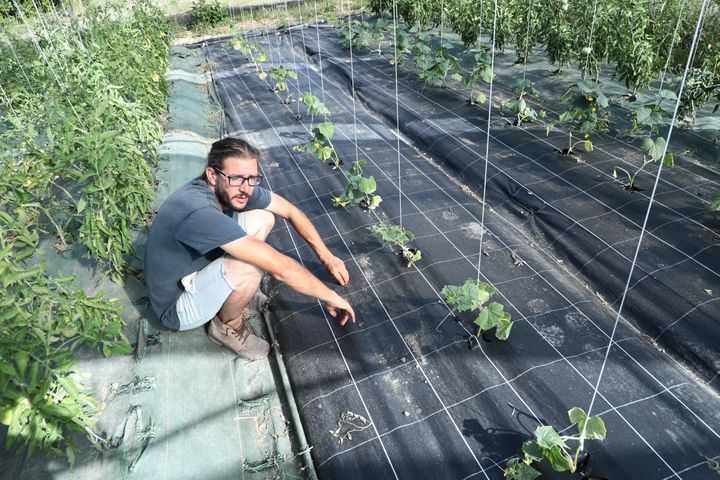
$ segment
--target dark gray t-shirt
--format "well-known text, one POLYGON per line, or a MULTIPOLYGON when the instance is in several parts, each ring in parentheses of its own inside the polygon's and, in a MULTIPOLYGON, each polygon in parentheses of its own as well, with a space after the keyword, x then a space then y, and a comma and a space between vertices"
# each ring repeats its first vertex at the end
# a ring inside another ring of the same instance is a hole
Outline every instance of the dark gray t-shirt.
MULTIPOLYGON (((208 186, 205 180, 198 177, 181 187, 168 197, 160 209, 150 229, 147 240, 145 255, 145 280, 149 293, 150 302, 155 313, 166 327, 178 329, 179 323, 175 307, 177 300, 184 290, 180 280, 188 274, 200 270, 225 253, 219 246, 243 237, 246 233, 232 217, 232 211, 223 212, 215 194, 208 186)), ((243 211, 266 208, 270 203, 270 192, 259 185, 255 189, 243 211)))

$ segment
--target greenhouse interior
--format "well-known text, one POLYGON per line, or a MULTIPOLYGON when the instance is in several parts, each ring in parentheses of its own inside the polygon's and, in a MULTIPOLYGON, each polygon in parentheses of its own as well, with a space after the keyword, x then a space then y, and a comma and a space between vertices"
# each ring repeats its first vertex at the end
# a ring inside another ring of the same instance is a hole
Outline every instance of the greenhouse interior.
POLYGON ((449 479, 720 480, 720 0, 296 0, 0 0, 0 456, 0 479, 449 479))

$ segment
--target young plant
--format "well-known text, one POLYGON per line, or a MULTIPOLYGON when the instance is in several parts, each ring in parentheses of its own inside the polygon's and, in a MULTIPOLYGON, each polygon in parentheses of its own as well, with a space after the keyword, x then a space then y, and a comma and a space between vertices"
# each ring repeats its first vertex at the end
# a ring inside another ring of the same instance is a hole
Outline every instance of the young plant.
POLYGON ((575 435, 561 435, 551 426, 538 426, 533 434, 535 438, 524 443, 520 454, 509 461, 504 470, 504 478, 511 480, 533 480, 541 475, 539 471, 532 467, 532 463, 547 459, 554 470, 560 472, 567 471, 574 473, 583 467, 583 462, 580 456, 584 450, 585 440, 604 440, 606 436, 606 428, 602 419, 598 416, 588 417, 585 411, 577 406, 568 411, 568 415, 571 422, 578 427, 579 433, 575 435), (577 446, 574 452, 567 442, 577 442, 577 446))
POLYGON ((302 98, 302 102, 307 108, 307 114, 310 115, 312 120, 314 120, 315 116, 322 115, 327 115, 330 113, 324 104, 318 98, 318 97, 309 93, 305 93, 302 98))
POLYGON ((516 126, 521 126, 523 123, 535 121, 545 117, 545 111, 538 112, 527 104, 524 96, 539 96, 540 92, 535 88, 533 83, 527 80, 518 79, 513 87, 513 91, 517 93, 518 97, 509 101, 505 100, 501 102, 500 108, 501 112, 507 109, 515 115, 515 120, 511 123, 516 126))
POLYGON ((624 136, 634 138, 643 138, 659 132, 659 128, 669 123, 673 113, 663 108, 663 102, 667 101, 674 102, 677 100, 677 95, 672 91, 663 89, 653 98, 649 101, 637 104, 628 115, 628 118, 631 122, 631 126, 620 133, 624 136))
POLYGON ((460 68, 459 60, 448 52, 448 48, 440 47, 433 49, 425 43, 429 38, 429 34, 421 33, 418 36, 418 43, 412 48, 413 56, 413 60, 417 68, 417 76, 428 84, 440 87, 444 86, 447 76, 458 82, 462 82, 462 76, 458 73, 449 73, 454 70, 459 72, 460 68))
POLYGON ((487 48, 483 48, 480 52, 474 55, 475 63, 469 74, 465 77, 464 82, 466 86, 470 87, 470 94, 468 102, 472 105, 486 102, 486 97, 482 92, 475 95, 474 91, 477 83, 479 81, 490 83, 493 77, 493 73, 491 65, 491 58, 487 48))
POLYGON ((334 168, 338 168, 342 163, 335 150, 331 140, 334 133, 335 124, 331 122, 324 122, 313 128, 310 141, 303 145, 299 145, 293 146, 294 150, 314 155, 319 161, 324 162, 334 157, 333 162, 334 168))
POLYGON ((239 35, 232 39, 230 42, 234 49, 239 51, 245 56, 251 56, 253 51, 258 50, 258 46, 254 43, 239 35))
POLYGON ((632 191, 641 190, 635 184, 635 180, 638 174, 648 165, 662 159, 664 165, 671 168, 674 167, 674 158, 672 152, 663 153, 666 149, 666 143, 665 138, 661 137, 654 138, 647 136, 643 141, 641 148, 643 155, 643 162, 639 168, 631 175, 628 170, 616 165, 613 170, 613 177, 618 178, 618 171, 624 173, 628 179, 628 183, 624 185, 624 189, 632 191))
POLYGON ((282 66, 273 66, 269 68, 268 72, 271 78, 277 81, 276 82, 273 91, 280 92, 287 91, 288 87, 287 78, 297 79, 297 75, 295 71, 282 66))
POLYGON ((403 257, 407 263, 407 267, 411 267, 416 262, 422 258, 421 251, 415 248, 410 248, 407 244, 414 239, 414 234, 407 230, 399 226, 390 225, 383 223, 378 223, 367 228, 373 233, 380 234, 384 243, 393 245, 397 247, 395 251, 396 255, 403 257))
POLYGON ((561 103, 569 105, 568 109, 560 114, 558 120, 550 123, 546 130, 548 134, 555 125, 561 125, 568 130, 568 146, 560 152, 568 156, 572 155, 576 146, 580 144, 584 145, 585 151, 589 152, 593 150, 593 145, 589 138, 591 133, 600 133, 606 131, 609 120, 609 112, 603 112, 609 105, 609 101, 598 84, 585 80, 581 80, 565 92, 560 99, 561 103), (582 135, 582 139, 576 140, 572 132, 577 132, 582 135))
POLYGON ((349 204, 357 204, 366 209, 373 210, 379 205, 382 200, 381 196, 374 194, 377 186, 374 176, 362 177, 362 167, 368 163, 364 160, 353 162, 351 169, 347 172, 348 178, 348 183, 346 192, 339 196, 333 198, 333 205, 345 207, 349 204))
POLYGON ((441 294, 443 300, 459 312, 479 310, 478 316, 474 321, 478 328, 475 336, 479 336, 485 331, 496 328, 495 336, 500 340, 507 340, 512 327, 511 315, 505 311, 502 304, 495 302, 486 305, 491 296, 495 294, 496 290, 486 283, 471 279, 469 279, 459 286, 447 285, 442 289, 441 294))
POLYGON ((341 46, 349 50, 352 41, 352 48, 357 49, 365 47, 369 48, 371 41, 382 40, 383 34, 374 32, 371 26, 368 22, 357 20, 352 20, 349 22, 341 21, 338 30, 341 46))

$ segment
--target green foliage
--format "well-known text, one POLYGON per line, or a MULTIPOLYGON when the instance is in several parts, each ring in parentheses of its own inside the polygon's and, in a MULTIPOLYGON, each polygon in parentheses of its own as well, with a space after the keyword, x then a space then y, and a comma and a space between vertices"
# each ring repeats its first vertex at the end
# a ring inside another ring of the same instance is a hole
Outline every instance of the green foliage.
POLYGON ((515 118, 513 124, 520 127, 523 123, 535 121, 545 117, 546 113, 543 111, 538 112, 527 104, 525 99, 525 95, 535 96, 539 96, 540 92, 535 88, 533 83, 528 80, 518 79, 513 87, 513 91, 517 93, 518 97, 512 100, 505 100, 501 102, 500 108, 501 112, 507 109, 514 114, 515 118))
POLYGON ((274 90, 280 92, 288 90, 288 85, 286 81, 287 78, 297 79, 297 75, 295 71, 287 68, 283 66, 271 66, 268 71, 270 77, 276 80, 274 90))
POLYGON ((0 44, 0 76, 13 108, 0 113, 0 221, 0 407, 3 422, 8 425, 7 444, 26 448, 30 456, 39 449, 74 460, 77 446, 65 437, 70 430, 81 431, 97 442, 93 429, 94 400, 74 374, 72 356, 83 345, 99 350, 105 355, 130 353, 130 346, 122 335, 118 304, 101 296, 89 296, 68 277, 55 277, 47 273, 38 248, 41 239, 57 239, 56 248, 61 251, 81 242, 102 273, 119 282, 126 269, 128 256, 134 253, 130 239, 131 228, 144 227, 152 199, 153 176, 149 166, 156 161, 156 147, 161 135, 159 120, 164 111, 167 86, 164 79, 169 49, 168 24, 160 11, 143 0, 127 11, 115 6, 89 9, 87 18, 46 25, 39 51, 24 39, 15 38, 12 51, 7 43, 0 44))
POLYGON ((710 206, 710 210, 713 211, 720 211, 720 192, 718 192, 714 196, 710 206))
POLYGON ((303 96, 302 99, 303 104, 307 107, 307 113, 313 118, 318 115, 328 115, 330 112, 317 96, 311 94, 306 92, 303 96))
POLYGON ((606 436, 606 428, 602 419, 598 416, 588 417, 584 410, 576 406, 567 412, 572 425, 577 425, 579 434, 571 436, 559 435, 552 426, 538 426, 534 433, 534 439, 525 442, 519 455, 508 462, 504 471, 504 478, 511 480, 533 480, 541 474, 531 466, 533 462, 537 462, 547 459, 555 471, 561 472, 568 471, 574 474, 578 469, 578 461, 580 453, 584 450, 585 440, 604 440, 606 436), (567 442, 579 442, 574 452, 567 442))
POLYGON ((368 229, 373 233, 380 234, 383 241, 386 244, 394 245, 398 249, 396 253, 407 261, 407 267, 411 267, 416 262, 422 258, 421 250, 412 248, 407 245, 415 238, 413 233, 399 226, 385 224, 385 223, 371 225, 368 229))
POLYGON ((191 15, 189 27, 194 30, 202 30, 214 27, 219 25, 228 19, 229 15, 226 7, 220 4, 219 0, 213 0, 209 2, 206 0, 197 0, 192 3, 191 10, 191 15))
POLYGON ((359 20, 353 20, 349 21, 339 21, 338 34, 340 38, 340 42, 343 48, 349 49, 351 45, 353 49, 368 48, 371 41, 381 41, 384 37, 382 30, 376 30, 367 22, 359 20))
POLYGON ((664 165, 671 168, 674 167, 674 155, 670 152, 666 152, 667 147, 666 142, 664 137, 654 137, 648 136, 643 139, 641 147, 643 154, 643 161, 640 167, 632 174, 627 170, 618 166, 614 166, 613 175, 616 179, 618 176, 618 172, 624 173, 628 179, 628 183, 625 184, 625 188, 632 191, 637 189, 635 182, 637 175, 649 165, 661 159, 664 165))
POLYGON ((316 157, 319 161, 324 162, 334 157, 334 168, 338 168, 341 162, 332 144, 332 139, 335 128, 335 124, 331 122, 323 122, 312 129, 311 139, 306 144, 293 146, 294 150, 310 154, 316 157))
POLYGON ((496 328, 496 337, 501 340, 506 340, 509 336, 512 326, 511 315, 504 311, 504 307, 496 302, 486 304, 497 291, 489 285, 473 279, 469 279, 459 286, 447 285, 442 289, 441 294, 443 300, 459 312, 479 310, 479 314, 474 322, 478 327, 476 337, 484 331, 496 328))
POLYGON ((591 133, 600 133, 606 131, 609 120, 609 111, 605 110, 609 107, 609 101, 607 97, 602 91, 600 85, 586 80, 581 80, 566 91, 561 98, 561 103, 568 105, 568 109, 561 113, 556 121, 551 122, 547 127, 548 134, 554 126, 559 124, 568 131, 568 148, 562 152, 566 155, 572 155, 576 146, 582 143, 586 151, 592 151, 594 145, 588 139, 591 133), (574 140, 573 132, 581 133, 582 139, 574 140))
POLYGON ((486 99, 485 95, 481 93, 477 95, 474 94, 475 86, 479 80, 488 83, 492 82, 493 74, 491 58, 490 54, 486 48, 482 48, 481 51, 474 55, 474 64, 468 75, 464 78, 464 84, 470 87, 470 92, 469 101, 471 104, 480 103, 485 103, 486 99))
POLYGON ((431 48, 423 42, 428 38, 426 34, 421 34, 416 45, 412 48, 413 56, 413 60, 417 69, 416 75, 428 84, 443 87, 448 76, 458 82, 462 81, 462 76, 458 73, 461 69, 458 59, 449 53, 448 49, 444 47, 431 48))
POLYGON ((255 44, 257 43, 251 42, 244 37, 239 34, 229 41, 231 45, 232 45, 234 49, 240 51, 243 55, 247 56, 251 55, 253 51, 257 51, 259 47, 255 44))
POLYGON ((373 210, 381 203, 382 199, 380 195, 373 195, 377 187, 374 176, 366 177, 362 176, 362 167, 368 163, 364 160, 353 162, 351 169, 347 172, 348 182, 346 192, 339 196, 333 198, 333 205, 345 207, 349 204, 360 204, 366 209, 373 210))
POLYGON ((720 108, 720 67, 715 72, 711 71, 706 68, 693 68, 689 73, 685 86, 683 90, 680 105, 678 109, 678 117, 689 123, 694 123, 698 112, 711 98, 714 98, 715 104, 713 111, 714 115, 720 108))

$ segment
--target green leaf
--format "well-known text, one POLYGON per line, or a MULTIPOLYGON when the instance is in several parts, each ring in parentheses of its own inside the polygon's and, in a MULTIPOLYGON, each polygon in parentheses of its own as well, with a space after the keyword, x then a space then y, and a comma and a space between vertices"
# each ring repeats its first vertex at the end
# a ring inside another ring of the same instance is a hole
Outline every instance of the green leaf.
POLYGON ((653 111, 649 108, 644 106, 640 106, 636 111, 636 117, 637 123, 641 124, 645 124, 645 123, 650 117, 653 111))
POLYGON ((578 407, 574 407, 568 411, 568 416, 571 422, 577 425, 580 430, 582 430, 582 426, 587 418, 587 414, 582 408, 578 407))
POLYGON ((671 168, 674 167, 674 158, 672 152, 667 152, 669 153, 666 153, 663 159, 663 164, 666 166, 671 168))
POLYGON ((334 133, 335 127, 334 123, 330 122, 325 122, 320 124, 316 127, 317 131, 321 133, 325 139, 331 140, 334 133))
POLYGON ((598 416, 592 416, 587 419, 587 424, 585 428, 585 438, 593 440, 604 440, 606 436, 606 428, 602 419, 598 416))
POLYGON ((533 480, 540 476, 540 472, 536 470, 532 467, 516 458, 512 458, 508 463, 503 473, 505 478, 509 480, 533 480))
POLYGON ((551 448, 545 451, 545 456, 549 461, 554 470, 559 472, 568 471, 573 469, 573 465, 572 461, 568 457, 564 455, 562 451, 558 445, 556 445, 551 448))
POLYGON ((453 80, 457 82, 461 82, 462 81, 462 77, 460 74, 456 73, 455 73, 450 76, 450 78, 453 80))
POLYGON ((526 459, 532 461, 541 461, 544 457, 544 451, 542 447, 534 440, 529 440, 524 443, 522 447, 522 451, 526 459))
POLYGON ((555 446, 560 446, 567 447, 564 441, 552 426, 540 426, 535 429, 534 435, 539 445, 543 448, 549 449, 555 446))
POLYGON ((498 324, 496 328, 496 337, 500 340, 505 340, 509 337, 512 326, 511 317, 510 313, 504 312, 502 317, 499 319, 498 324))
POLYGON ((675 92, 669 90, 663 89, 659 92, 660 97, 667 100, 673 100, 673 101, 677 100, 677 96, 675 92))
POLYGON ((714 197, 711 203, 710 208, 711 211, 720 211, 720 193, 719 193, 714 196, 714 197))
POLYGON ((665 149, 665 140, 663 137, 659 137, 654 140, 650 137, 646 137, 643 141, 641 148, 644 153, 648 156, 654 161, 660 160, 663 156, 665 149))
POLYGON ((586 152, 592 152, 593 150, 593 143, 590 141, 585 141, 584 143, 584 147, 586 152))

